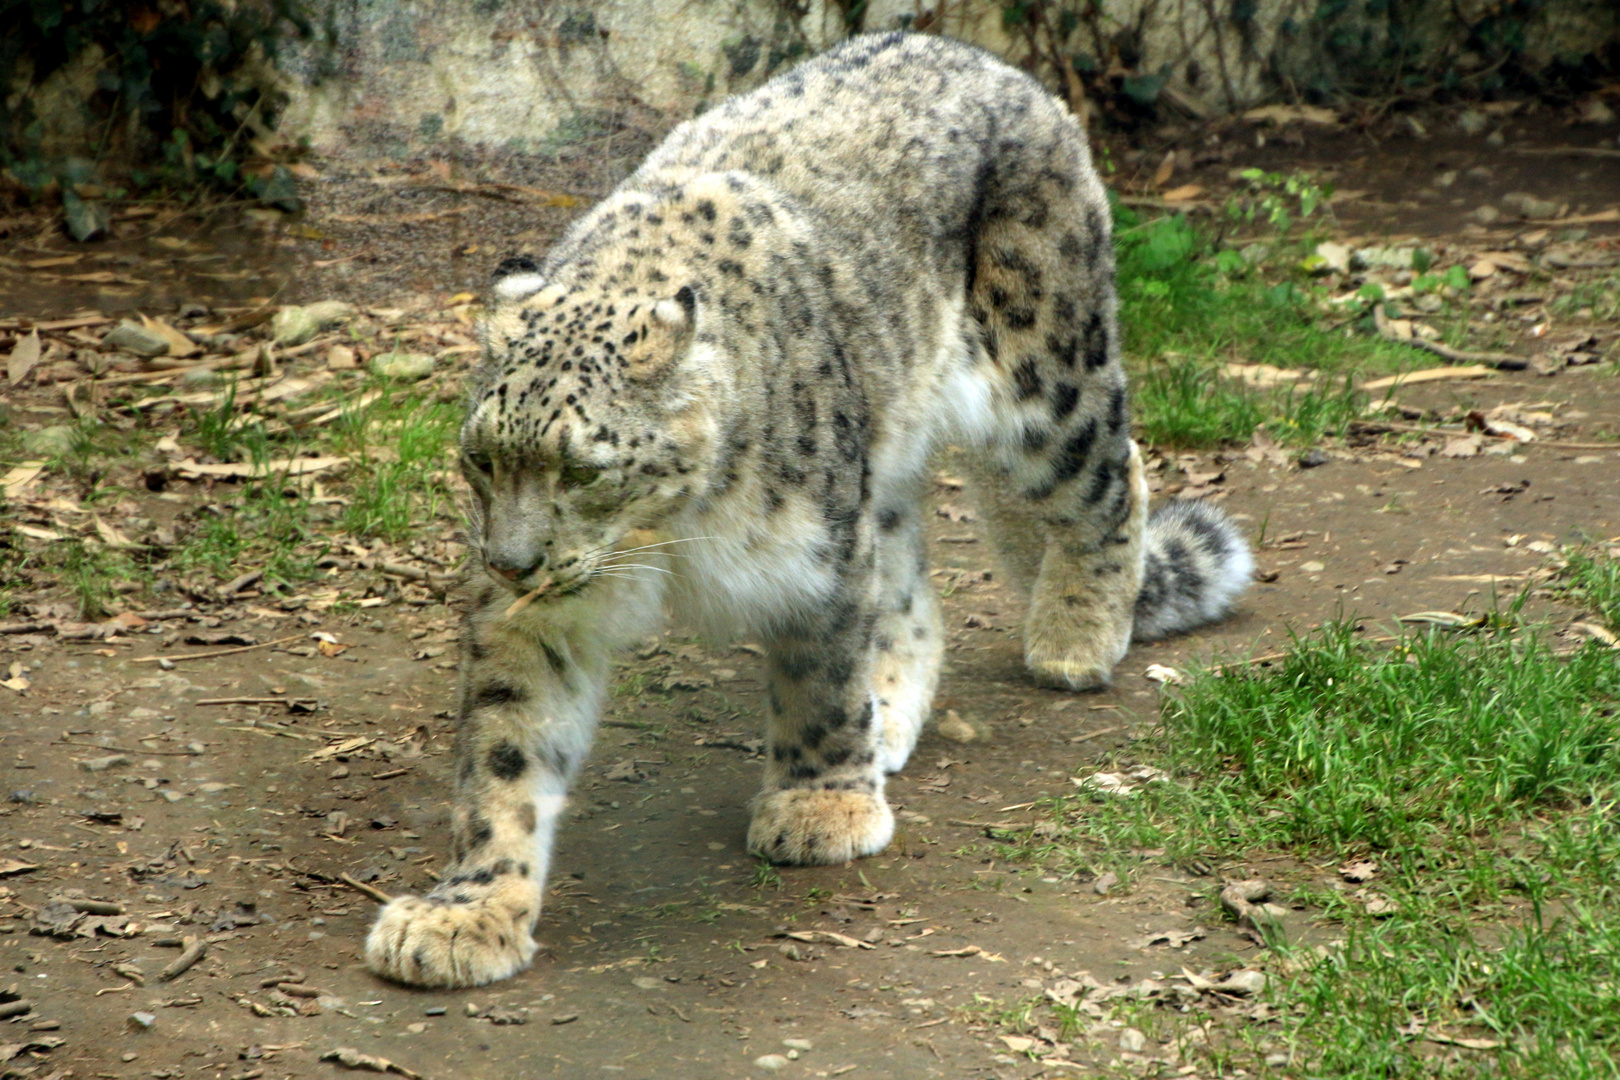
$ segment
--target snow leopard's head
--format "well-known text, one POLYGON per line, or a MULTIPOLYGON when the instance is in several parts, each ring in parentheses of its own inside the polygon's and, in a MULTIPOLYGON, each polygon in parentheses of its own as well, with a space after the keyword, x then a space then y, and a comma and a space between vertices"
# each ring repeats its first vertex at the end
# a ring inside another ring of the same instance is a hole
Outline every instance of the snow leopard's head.
POLYGON ((656 529, 704 490, 718 436, 707 347, 699 342, 700 300, 692 287, 598 286, 588 280, 547 282, 532 261, 517 258, 501 264, 482 332, 484 355, 461 436, 461 466, 476 496, 472 537, 491 576, 517 594, 565 595, 582 589, 592 577, 642 561, 625 552, 637 530, 656 529))

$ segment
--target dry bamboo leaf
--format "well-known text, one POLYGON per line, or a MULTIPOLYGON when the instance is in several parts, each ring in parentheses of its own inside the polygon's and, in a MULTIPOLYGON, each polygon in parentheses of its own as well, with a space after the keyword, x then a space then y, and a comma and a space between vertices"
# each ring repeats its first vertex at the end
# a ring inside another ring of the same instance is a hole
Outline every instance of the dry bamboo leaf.
POLYGON ((42 345, 37 327, 26 337, 17 342, 8 359, 7 372, 10 383, 14 386, 24 378, 38 362, 42 353, 42 345))

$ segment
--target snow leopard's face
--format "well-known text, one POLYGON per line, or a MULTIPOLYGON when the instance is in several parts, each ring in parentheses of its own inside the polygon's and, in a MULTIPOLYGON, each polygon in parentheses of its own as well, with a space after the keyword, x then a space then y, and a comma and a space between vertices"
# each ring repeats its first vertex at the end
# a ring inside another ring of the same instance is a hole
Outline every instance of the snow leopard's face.
POLYGON ((491 576, 517 594, 564 595, 582 590, 592 577, 643 561, 627 550, 645 542, 644 529, 655 529, 689 499, 702 492, 716 434, 701 377, 691 369, 698 301, 689 287, 668 298, 547 285, 537 274, 519 271, 497 282, 494 305, 483 327, 485 354, 461 437, 462 468, 478 499, 472 522, 473 539, 491 576))

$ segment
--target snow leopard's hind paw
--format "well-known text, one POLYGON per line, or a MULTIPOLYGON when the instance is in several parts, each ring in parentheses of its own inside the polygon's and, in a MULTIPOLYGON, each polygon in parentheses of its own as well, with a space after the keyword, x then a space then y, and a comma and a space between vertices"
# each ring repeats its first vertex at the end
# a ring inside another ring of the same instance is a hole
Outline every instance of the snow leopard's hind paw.
POLYGON ((777 863, 804 865, 834 864, 881 851, 891 840, 895 826, 892 812, 882 795, 850 790, 789 789, 763 793, 755 799, 748 837, 748 851, 777 863))

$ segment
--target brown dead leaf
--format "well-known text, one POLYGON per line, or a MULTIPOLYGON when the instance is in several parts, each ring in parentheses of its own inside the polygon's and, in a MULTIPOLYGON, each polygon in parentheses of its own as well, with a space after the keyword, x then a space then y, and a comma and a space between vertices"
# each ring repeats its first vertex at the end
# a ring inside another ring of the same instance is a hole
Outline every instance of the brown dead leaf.
POLYGON ((1186 184, 1165 192, 1162 196, 1163 201, 1167 203, 1173 203, 1189 201, 1196 198, 1204 192, 1203 186, 1198 184, 1186 184))
POLYGON ((1379 867, 1376 861, 1368 860, 1358 860, 1346 864, 1339 869, 1340 875, 1347 881, 1353 883, 1364 883, 1377 874, 1379 867))
POLYGON ((104 521, 100 516, 96 515, 93 519, 95 529, 99 538, 108 546, 117 549, 138 549, 144 546, 132 540, 120 530, 104 521))
POLYGON ((26 461, 15 466, 0 478, 0 489, 7 500, 17 499, 44 471, 44 461, 26 461))
POLYGON ((187 336, 161 319, 153 319, 141 313, 140 318, 144 329, 160 337, 168 343, 169 347, 168 355, 177 358, 185 358, 201 353, 201 348, 187 336))
POLYGON ((1302 122, 1327 126, 1335 126, 1339 123, 1336 111, 1321 106, 1303 105, 1268 105, 1247 110, 1243 115, 1246 120, 1258 123, 1270 123, 1281 126, 1294 122, 1302 122))
POLYGON ((314 458, 281 459, 256 463, 200 464, 191 459, 178 463, 175 467, 176 475, 183 479, 196 479, 205 477, 248 480, 282 476, 291 477, 307 475, 341 466, 350 460, 346 457, 318 457, 314 458))
POLYGON ((1173 176, 1176 165, 1175 151, 1171 149, 1165 156, 1156 170, 1153 182, 1155 187, 1164 187, 1173 176))

